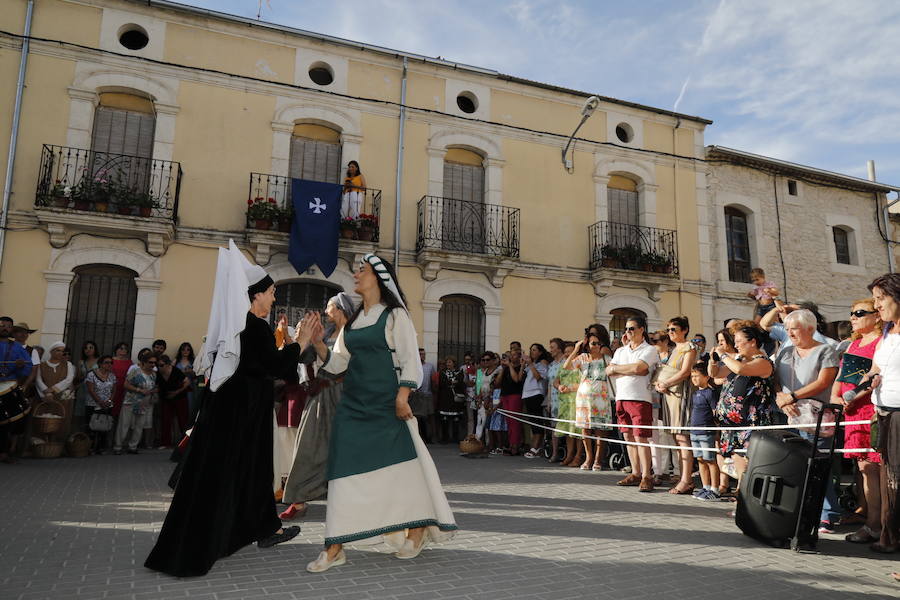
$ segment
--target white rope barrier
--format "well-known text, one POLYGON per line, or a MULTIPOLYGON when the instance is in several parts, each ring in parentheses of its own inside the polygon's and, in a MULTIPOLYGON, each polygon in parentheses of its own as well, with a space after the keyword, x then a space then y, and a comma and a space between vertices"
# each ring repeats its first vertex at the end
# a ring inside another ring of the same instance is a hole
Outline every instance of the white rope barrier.
MULTIPOLYGON (((497 412, 509 418, 532 426, 559 433, 568 436, 633 446, 639 446, 663 449, 709 451, 718 453, 718 447, 683 446, 656 444, 652 442, 645 443, 628 441, 615 438, 608 438, 570 432, 530 421, 517 416, 522 414, 498 408, 497 412)), ((787 429, 796 427, 792 425, 786 426, 766 426, 735 428, 727 428, 726 430, 736 429, 740 430, 767 429, 787 429)), ((874 452, 876 450, 868 448, 839 449, 835 448, 834 453, 851 453, 874 452)), ((625 426, 614 424, 604 424, 596 428, 610 429, 625 426)), ((572 423, 572 421, 541 417, 549 420, 572 423)), ((742 454, 746 453, 747 449, 737 449, 733 452, 742 454)), ((533 418, 533 415, 525 415, 533 418)), ((664 427, 654 427, 659 429, 664 427)))
MULTIPOLYGON (((663 425, 634 425, 591 422, 591 428, 611 428, 615 427, 641 429, 668 430, 732 431, 759 430, 795 429, 804 428, 815 428, 817 423, 757 426, 704 427, 700 426, 685 426, 675 427, 663 425)), ((544 417, 502 409, 498 411, 505 414, 573 424, 577 421, 544 417)), ((855 421, 843 421, 837 424, 843 426, 847 425, 870 424, 870 420, 857 420, 855 421)), ((822 427, 835 427, 835 422, 823 422, 822 427)))

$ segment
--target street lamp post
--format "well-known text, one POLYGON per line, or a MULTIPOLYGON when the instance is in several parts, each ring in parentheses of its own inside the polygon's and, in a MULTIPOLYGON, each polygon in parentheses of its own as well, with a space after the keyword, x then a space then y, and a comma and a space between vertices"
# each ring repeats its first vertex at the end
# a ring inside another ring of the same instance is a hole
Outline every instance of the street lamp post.
MULTIPOLYGON (((564 167, 569 173, 573 173, 573 160, 566 157, 569 149, 573 144, 576 134, 596 109, 600 103, 600 99, 596 96, 590 96, 585 102, 581 110, 582 118, 578 125, 568 139, 566 144, 562 151, 562 163, 564 167)), ((573 154, 574 157, 574 149, 573 154)))

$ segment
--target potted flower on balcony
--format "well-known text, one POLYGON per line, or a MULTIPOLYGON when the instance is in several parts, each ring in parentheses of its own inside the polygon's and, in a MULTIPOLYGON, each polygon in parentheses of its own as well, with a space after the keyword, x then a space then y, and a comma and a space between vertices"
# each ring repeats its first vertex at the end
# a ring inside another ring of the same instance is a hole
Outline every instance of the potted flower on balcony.
POLYGON ((642 270, 642 266, 644 253, 638 245, 634 244, 627 244, 618 249, 621 268, 632 270, 642 270))
POLYGON ((136 192, 132 191, 131 195, 132 199, 132 204, 138 208, 139 214, 142 217, 150 217, 153 209, 158 207, 152 195, 148 192, 136 192))
POLYGON ((116 206, 117 212, 122 215, 133 215, 135 211, 137 196, 135 192, 127 188, 117 189, 112 182, 108 182, 101 185, 106 188, 110 199, 116 206))
POLYGON ((621 266, 620 257, 620 249, 610 244, 606 244, 601 247, 601 266, 605 268, 618 268, 621 266))
POLYGON ((248 201, 247 218, 253 224, 253 228, 261 230, 269 230, 273 222, 278 220, 280 211, 274 198, 269 198, 257 197, 248 201))
POLYGON ((358 239, 364 241, 372 241, 378 226, 378 218, 373 214, 367 214, 361 213, 356 220, 358 228, 358 239))
POLYGON ((51 191, 51 202, 52 206, 60 208, 66 208, 68 205, 71 192, 70 188, 57 179, 51 191))
POLYGON ((281 232, 290 232, 293 218, 294 215, 293 206, 290 204, 283 209, 279 209, 278 224, 278 230, 281 232))
POLYGON ((346 239, 356 239, 358 226, 357 220, 350 217, 341 218, 340 227, 341 236, 346 239))

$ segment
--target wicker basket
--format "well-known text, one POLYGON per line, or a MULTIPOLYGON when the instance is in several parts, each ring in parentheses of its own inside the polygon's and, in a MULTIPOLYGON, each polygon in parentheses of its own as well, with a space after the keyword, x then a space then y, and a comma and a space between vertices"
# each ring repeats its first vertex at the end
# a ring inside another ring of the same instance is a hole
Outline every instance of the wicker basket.
POLYGON ((484 451, 484 446, 482 442, 473 435, 470 434, 462 441, 459 444, 460 451, 466 454, 477 454, 484 451))
POLYGON ((71 457, 77 458, 81 458, 89 456, 92 445, 92 441, 88 435, 82 432, 76 432, 69 437, 66 443, 66 454, 71 457))
POLYGON ((62 455, 64 446, 63 442, 46 442, 41 444, 36 444, 32 446, 32 455, 36 458, 58 458, 62 455))
POLYGON ((36 433, 52 433, 58 431, 62 426, 66 416, 65 407, 59 401, 53 400, 43 400, 32 411, 33 419, 32 431, 36 433), (49 414, 59 415, 59 418, 41 417, 40 415, 49 414))

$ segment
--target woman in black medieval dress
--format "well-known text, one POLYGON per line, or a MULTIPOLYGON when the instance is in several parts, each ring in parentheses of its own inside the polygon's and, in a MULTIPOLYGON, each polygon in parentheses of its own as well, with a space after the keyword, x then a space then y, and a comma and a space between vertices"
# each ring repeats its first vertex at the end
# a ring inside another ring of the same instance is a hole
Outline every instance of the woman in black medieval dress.
POLYGON ((299 533, 299 527, 281 528, 272 491, 273 469, 273 379, 296 371, 300 348, 295 342, 277 351, 273 334, 266 320, 275 298, 273 280, 259 267, 221 249, 210 331, 217 331, 211 339, 208 333, 207 346, 218 350, 210 387, 216 391, 206 395, 191 436, 171 505, 156 544, 145 563, 148 568, 181 577, 205 575, 218 559, 232 554, 244 546, 256 541, 259 547, 268 547, 291 539, 299 533), (238 325, 242 300, 233 292, 246 283, 251 305, 243 323, 238 325), (230 278, 231 294, 220 293, 219 277, 230 278))

